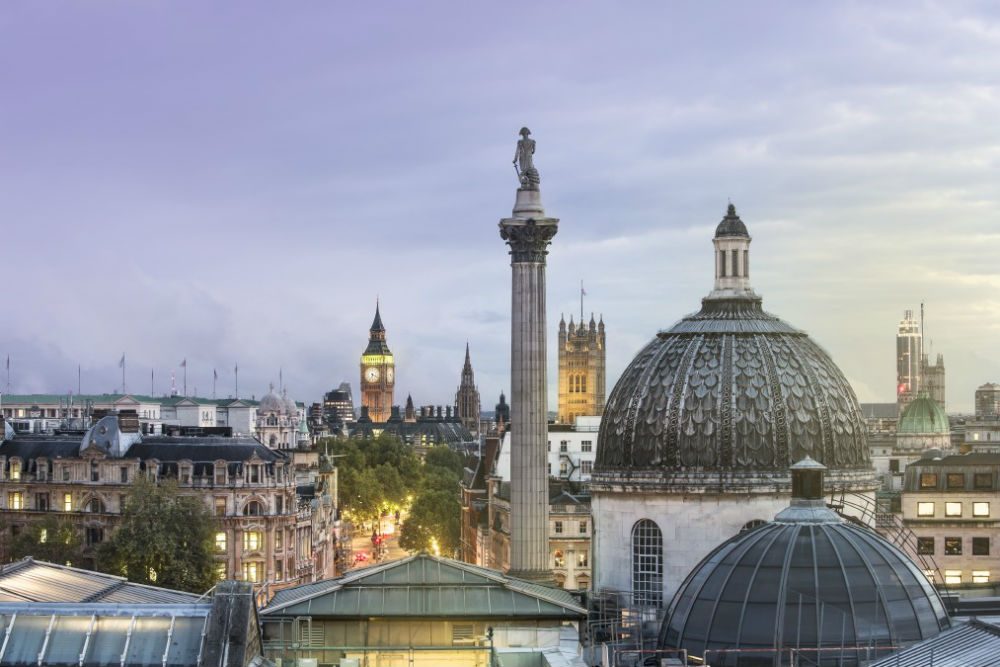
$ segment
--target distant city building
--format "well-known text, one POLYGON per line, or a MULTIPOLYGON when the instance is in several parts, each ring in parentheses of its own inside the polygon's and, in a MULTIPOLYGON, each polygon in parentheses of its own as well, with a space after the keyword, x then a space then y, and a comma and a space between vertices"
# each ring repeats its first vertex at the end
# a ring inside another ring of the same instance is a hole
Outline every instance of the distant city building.
POLYGON ((325 394, 323 404, 323 412, 324 420, 331 432, 338 432, 355 421, 356 417, 351 388, 349 382, 342 382, 339 387, 325 394))
POLYGON ((1000 417, 1000 384, 992 383, 986 383, 977 388, 975 392, 975 415, 977 419, 1000 417))
POLYGON ((903 475, 908 465, 922 457, 927 450, 932 450, 941 455, 952 454, 951 432, 949 419, 939 404, 923 389, 918 396, 906 406, 898 421, 894 435, 877 434, 869 437, 870 448, 873 466, 883 479, 883 490, 899 492, 902 488, 903 475))
POLYGON ((923 358, 922 336, 920 322, 914 319, 913 310, 906 310, 897 328, 896 343, 897 391, 898 412, 901 414, 909 402, 915 399, 921 387, 921 365, 923 358))
MULTIPOLYGON (((547 433, 547 471, 550 477, 569 482, 589 482, 597 451, 596 445, 601 419, 595 416, 576 417, 573 424, 549 423, 547 433)), ((495 474, 506 481, 510 481, 511 443, 510 431, 504 433, 497 459, 495 474)))
POLYGON ((509 428, 511 416, 510 407, 503 392, 501 392, 499 402, 496 404, 494 414, 494 427, 497 433, 503 434, 509 428))
MULTIPOLYGON (((368 417, 368 407, 362 407, 362 417, 350 427, 350 437, 363 438, 376 437, 383 434, 393 435, 405 442, 419 448, 425 448, 437 445, 445 445, 462 452, 474 452, 478 446, 478 439, 473 436, 458 417, 452 406, 425 406, 413 412, 413 419, 404 419, 398 406, 393 406, 386 421, 377 423, 368 417)), ((412 400, 408 408, 413 409, 412 400)))
POLYGON ((460 385, 456 393, 455 403, 458 417, 469 431, 475 435, 479 436, 481 407, 479 391, 475 384, 474 375, 472 367, 469 346, 467 342, 464 365, 461 376, 460 385))
POLYGON ((592 314, 588 325, 584 325, 581 311, 581 321, 578 327, 571 317, 568 328, 564 319, 560 320, 558 340, 558 422, 570 425, 577 416, 599 416, 604 412, 606 391, 606 373, 605 327, 602 316, 598 324, 592 314))
POLYGON ((944 359, 942 354, 937 354, 935 363, 933 365, 929 363, 927 355, 924 355, 922 363, 922 388, 927 391, 928 396, 940 406, 942 410, 946 410, 945 371, 944 359))
POLYGON ((367 409, 369 419, 375 423, 383 423, 389 419, 393 402, 395 379, 394 374, 395 370, 394 359, 386 341, 386 331, 381 319, 378 304, 374 319, 370 329, 369 343, 361 357, 360 370, 360 382, 362 398, 361 405, 367 409))
POLYGON ((103 417, 82 435, 17 435, 0 443, 0 480, 5 491, 0 496, 0 509, 11 532, 53 513, 70 520, 84 539, 83 567, 94 567, 93 557, 99 544, 109 537, 120 521, 124 500, 134 480, 143 475, 153 480, 175 479, 182 493, 201 498, 222 525, 216 537, 218 578, 250 581, 264 597, 283 587, 334 575, 336 472, 332 465, 298 471, 292 452, 266 447, 256 440, 243 437, 177 437, 141 435, 137 422, 116 414, 103 417), (300 498, 296 492, 306 477, 312 477, 310 498, 300 498))
POLYGON ((308 443, 308 431, 305 436, 306 443, 300 443, 300 426, 304 426, 304 415, 295 402, 289 399, 284 391, 279 396, 275 392, 272 384, 267 395, 262 397, 257 407, 257 436, 260 441, 272 449, 291 449, 308 443))

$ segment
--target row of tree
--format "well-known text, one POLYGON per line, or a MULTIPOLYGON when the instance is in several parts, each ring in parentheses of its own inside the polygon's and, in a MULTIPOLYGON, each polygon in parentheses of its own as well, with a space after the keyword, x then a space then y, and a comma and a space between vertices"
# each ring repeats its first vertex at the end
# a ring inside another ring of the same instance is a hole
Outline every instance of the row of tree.
POLYGON ((443 444, 430 448, 422 459, 412 447, 393 436, 383 434, 374 438, 363 440, 340 438, 327 440, 319 445, 337 457, 340 508, 355 523, 376 522, 384 515, 400 512, 404 517, 400 535, 400 546, 410 551, 436 551, 452 557, 460 545, 460 481, 464 466, 463 457, 443 444))

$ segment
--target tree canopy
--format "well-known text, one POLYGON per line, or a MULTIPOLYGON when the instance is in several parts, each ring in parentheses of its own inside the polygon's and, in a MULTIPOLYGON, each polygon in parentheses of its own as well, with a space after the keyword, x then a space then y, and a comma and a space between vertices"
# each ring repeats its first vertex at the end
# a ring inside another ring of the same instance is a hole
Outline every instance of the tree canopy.
POLYGON ((79 565, 82 543, 79 532, 69 519, 53 515, 47 515, 37 522, 24 527, 16 536, 10 539, 7 556, 12 560, 19 560, 29 556, 37 560, 61 564, 79 565))
POLYGON ((210 589, 217 581, 214 559, 214 535, 218 528, 216 521, 200 498, 181 494, 175 481, 167 480, 155 483, 140 477, 132 487, 127 495, 121 523, 109 540, 100 545, 97 566, 104 571, 125 576, 135 582, 200 593, 210 589))

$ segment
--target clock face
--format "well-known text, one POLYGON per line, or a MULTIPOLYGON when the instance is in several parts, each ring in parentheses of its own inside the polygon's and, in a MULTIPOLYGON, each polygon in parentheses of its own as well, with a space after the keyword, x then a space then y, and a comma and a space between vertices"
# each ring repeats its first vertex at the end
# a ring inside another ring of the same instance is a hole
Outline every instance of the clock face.
POLYGON ((365 372, 365 378, 367 382, 372 383, 377 382, 379 378, 379 370, 374 367, 368 367, 365 372))
POLYGON ((386 372, 386 378, 389 383, 393 382, 394 378, 394 371, 392 368, 388 368, 386 372))

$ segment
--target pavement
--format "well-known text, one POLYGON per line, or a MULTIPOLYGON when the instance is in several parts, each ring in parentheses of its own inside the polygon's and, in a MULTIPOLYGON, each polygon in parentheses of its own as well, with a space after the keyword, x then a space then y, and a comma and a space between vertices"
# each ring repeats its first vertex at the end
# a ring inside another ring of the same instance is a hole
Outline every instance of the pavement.
POLYGON ((347 569, 353 569, 405 558, 411 554, 398 546, 398 529, 393 521, 389 519, 383 519, 381 528, 386 537, 377 551, 372 542, 372 533, 369 526, 367 531, 359 527, 354 527, 351 534, 351 557, 347 569))

